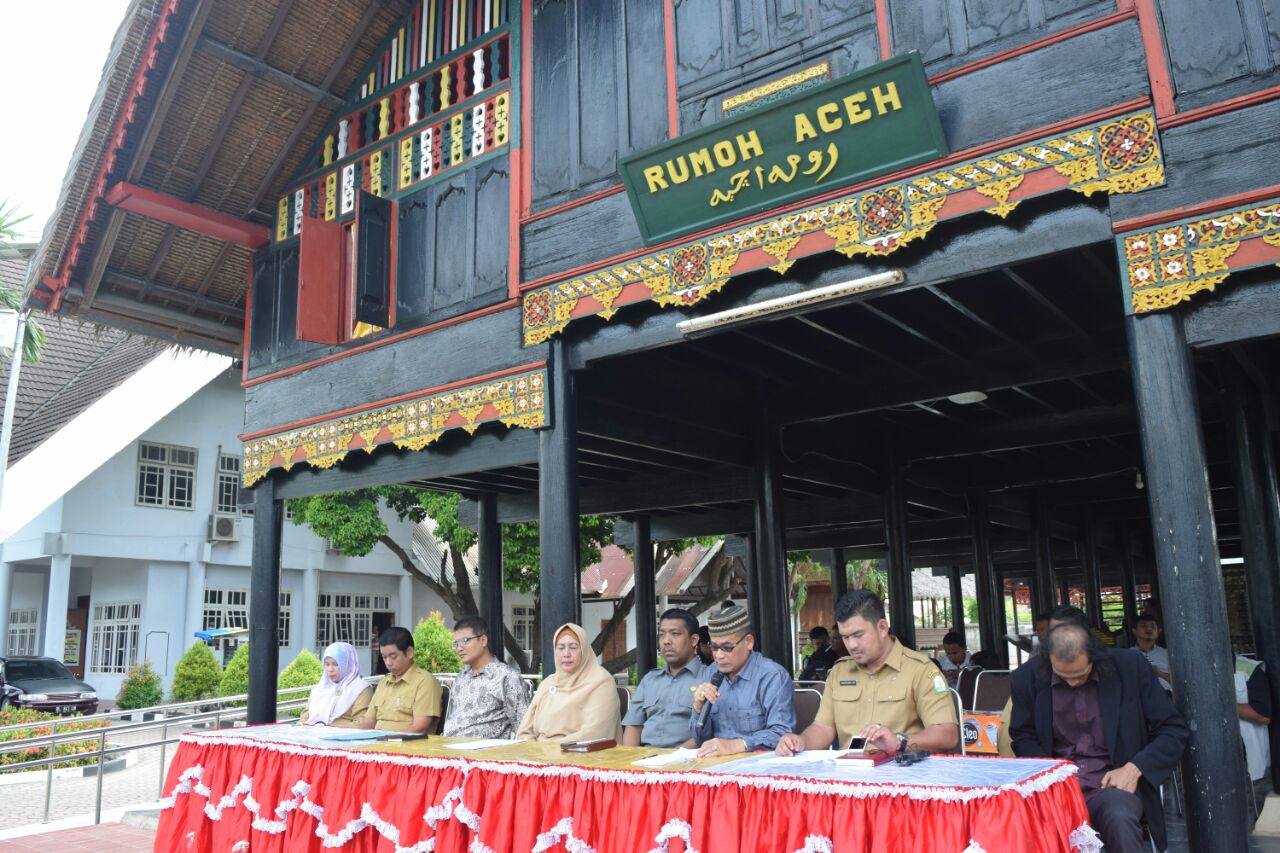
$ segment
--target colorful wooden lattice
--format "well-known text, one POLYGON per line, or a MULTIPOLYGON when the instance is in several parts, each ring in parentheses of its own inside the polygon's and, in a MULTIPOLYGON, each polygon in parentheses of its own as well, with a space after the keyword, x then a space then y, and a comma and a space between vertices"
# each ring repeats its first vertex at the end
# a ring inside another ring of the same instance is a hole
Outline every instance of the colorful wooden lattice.
POLYGON ((473 433, 483 423, 499 422, 509 427, 538 428, 547 426, 545 405, 546 371, 540 368, 448 391, 429 393, 398 403, 247 441, 243 448, 242 482, 249 488, 275 469, 289 470, 294 464, 305 463, 317 468, 329 468, 357 450, 370 452, 388 443, 407 450, 423 450, 453 428, 473 433))
POLYGON ((851 257, 862 255, 883 256, 924 237, 937 223, 983 210, 1004 218, 1023 200, 1068 188, 1081 193, 1128 193, 1164 184, 1164 164, 1153 112, 1142 110, 1095 122, 1051 137, 847 194, 780 216, 776 215, 738 228, 648 252, 640 257, 527 291, 523 297, 523 337, 525 345, 541 343, 562 331, 571 321, 592 315, 609 319, 623 305, 652 300, 665 307, 695 304, 723 288, 732 276, 767 268, 784 274, 797 258, 834 250, 851 257))
POLYGON ((1195 293, 1213 290, 1233 272, 1274 264, 1280 267, 1280 197, 1258 203, 1117 235, 1118 252, 1124 259, 1122 276, 1127 295, 1127 312, 1133 314, 1165 309, 1192 298, 1195 293))

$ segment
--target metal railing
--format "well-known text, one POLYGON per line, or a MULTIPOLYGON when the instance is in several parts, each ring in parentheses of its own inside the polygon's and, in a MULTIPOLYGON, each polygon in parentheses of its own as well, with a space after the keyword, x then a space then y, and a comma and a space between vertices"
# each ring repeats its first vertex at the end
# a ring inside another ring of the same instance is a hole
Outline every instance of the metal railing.
MULTIPOLYGON (((104 767, 109 757, 137 750, 160 748, 156 799, 163 798, 168 746, 179 741, 182 730, 197 728, 222 728, 242 722, 247 717, 247 693, 150 707, 0 726, 0 734, 48 727, 49 734, 0 742, 0 755, 37 749, 46 751, 46 757, 0 766, 5 773, 45 768, 45 790, 42 823, 49 823, 55 766, 96 758, 94 824, 101 822, 104 767), (68 755, 56 755, 59 745, 97 741, 93 750, 68 755), (158 732, 159 737, 125 744, 108 742, 108 737, 158 732), (58 732, 59 727, 95 721, 107 723, 101 728, 58 732)), ((311 686, 278 690, 277 715, 306 708, 311 686)), ((451 685, 457 673, 434 673, 442 684, 451 685)), ((522 674, 522 679, 535 686, 540 676, 522 674)), ((375 687, 381 676, 367 676, 364 681, 375 687)))

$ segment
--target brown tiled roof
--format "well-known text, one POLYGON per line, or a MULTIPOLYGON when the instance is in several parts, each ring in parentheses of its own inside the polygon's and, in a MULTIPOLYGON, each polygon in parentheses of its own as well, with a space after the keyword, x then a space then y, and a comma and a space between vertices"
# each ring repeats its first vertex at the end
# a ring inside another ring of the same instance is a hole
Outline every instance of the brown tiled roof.
MULTIPOLYGON (((65 317, 55 317, 34 313, 46 333, 47 340, 41 360, 35 364, 23 364, 19 380, 19 393, 15 404, 14 427, 8 464, 12 465, 160 353, 164 344, 113 329, 96 327, 65 317)), ((26 260, 0 259, 0 287, 18 289, 26 270, 26 260)), ((6 358, 0 366, 0 407, 7 390, 10 361, 6 358)))

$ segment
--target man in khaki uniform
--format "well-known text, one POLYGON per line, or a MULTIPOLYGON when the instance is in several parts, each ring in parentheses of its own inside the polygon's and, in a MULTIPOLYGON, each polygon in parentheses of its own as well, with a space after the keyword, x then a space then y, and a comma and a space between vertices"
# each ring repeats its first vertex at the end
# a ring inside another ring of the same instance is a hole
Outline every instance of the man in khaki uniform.
POLYGON ((396 626, 384 630, 379 638, 380 653, 389 672, 378 684, 362 723, 362 728, 389 730, 415 734, 426 734, 432 732, 441 713, 441 686, 434 676, 415 665, 412 634, 405 628, 396 626))
POLYGON ((836 615, 840 635, 850 654, 836 663, 827 678, 824 693, 814 722, 803 733, 785 735, 775 750, 782 755, 792 755, 807 749, 827 749, 835 742, 845 748, 853 737, 865 738, 867 748, 891 753, 920 750, 943 752, 959 747, 959 729, 954 700, 940 671, 930 657, 909 649, 890 636, 882 600, 869 590, 852 590, 837 602, 836 615))

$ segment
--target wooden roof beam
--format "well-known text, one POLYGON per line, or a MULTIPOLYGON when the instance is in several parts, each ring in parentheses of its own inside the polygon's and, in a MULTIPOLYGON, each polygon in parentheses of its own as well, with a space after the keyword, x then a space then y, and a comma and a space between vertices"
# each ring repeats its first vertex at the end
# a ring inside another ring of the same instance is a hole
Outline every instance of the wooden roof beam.
POLYGON ((252 251, 268 245, 272 237, 269 229, 220 212, 126 182, 118 182, 107 191, 105 201, 114 207, 246 248, 252 251))
POLYGON ((255 76, 298 94, 309 100, 334 110, 340 109, 346 103, 342 98, 318 86, 307 82, 250 55, 237 50, 207 35, 200 35, 197 44, 199 50, 255 76))
POLYGON ((165 299, 175 300, 183 303, 190 314, 199 311, 217 314, 242 324, 245 313, 242 307, 210 298, 198 296, 192 292, 110 268, 108 268, 102 278, 103 283, 116 287, 124 287, 132 290, 136 293, 155 294, 165 299))

